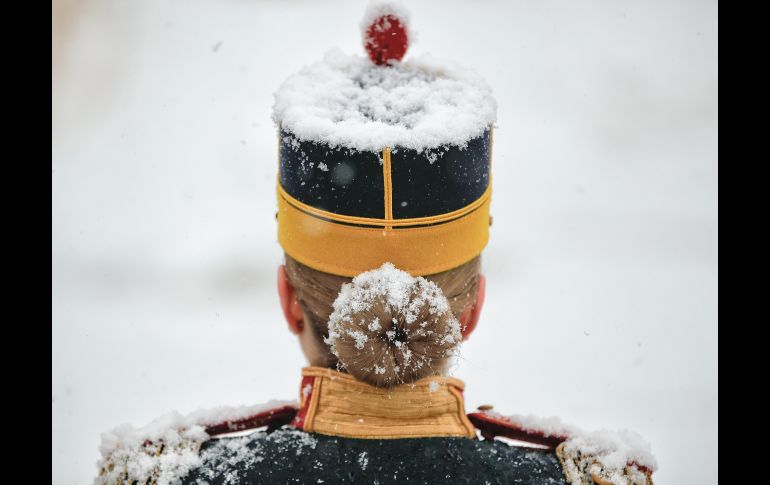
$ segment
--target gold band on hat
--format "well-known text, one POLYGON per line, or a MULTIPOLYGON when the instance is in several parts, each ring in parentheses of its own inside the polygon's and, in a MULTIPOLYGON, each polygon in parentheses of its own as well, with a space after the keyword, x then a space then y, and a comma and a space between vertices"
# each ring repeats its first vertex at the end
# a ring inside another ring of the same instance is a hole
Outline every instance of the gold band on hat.
POLYGON ((449 270, 465 263, 481 253, 489 238, 489 210, 491 195, 491 184, 481 197, 467 206, 452 212, 435 216, 406 219, 379 219, 340 215, 308 206, 290 196, 278 184, 278 239, 285 252, 298 261, 316 270, 348 277, 379 267, 386 261, 414 275, 427 275, 449 270))

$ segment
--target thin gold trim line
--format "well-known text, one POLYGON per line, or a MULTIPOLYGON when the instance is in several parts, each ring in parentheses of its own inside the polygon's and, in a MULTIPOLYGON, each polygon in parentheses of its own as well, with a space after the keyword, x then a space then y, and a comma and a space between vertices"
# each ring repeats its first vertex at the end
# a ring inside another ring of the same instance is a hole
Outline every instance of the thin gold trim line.
MULTIPOLYGON (((389 147, 385 147, 382 152, 383 160, 384 193, 384 209, 385 220, 389 221, 393 220, 392 199, 392 184, 391 161, 391 151, 389 147)), ((385 229, 392 229, 392 225, 386 225, 385 229)))
POLYGON ((278 182, 277 189, 278 193, 289 205, 309 214, 335 222, 363 225, 377 226, 406 227, 420 225, 434 224, 451 221, 472 212, 484 204, 491 194, 491 176, 490 183, 485 192, 477 200, 466 206, 449 213, 434 216, 430 216, 415 218, 395 219, 389 220, 385 219, 343 215, 315 208, 296 199, 286 192, 284 188, 278 182))
POLYGON ((322 384, 322 378, 318 377, 315 377, 311 393, 310 400, 303 424, 303 430, 309 432, 313 431, 314 427, 314 422, 320 396, 322 384))

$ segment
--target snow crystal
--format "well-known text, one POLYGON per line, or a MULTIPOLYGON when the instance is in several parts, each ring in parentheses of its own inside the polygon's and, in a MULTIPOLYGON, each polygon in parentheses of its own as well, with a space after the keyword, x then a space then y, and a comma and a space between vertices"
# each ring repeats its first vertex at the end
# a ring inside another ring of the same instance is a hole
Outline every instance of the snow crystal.
POLYGON ((386 66, 376 66, 365 57, 344 55, 340 50, 331 50, 322 61, 308 66, 286 79, 274 96, 273 119, 280 128, 305 141, 311 141, 363 151, 381 151, 384 146, 406 148, 421 151, 451 145, 465 147, 469 140, 479 136, 494 124, 496 117, 496 103, 489 87, 476 73, 452 63, 425 56, 386 66))
POLYGON ((438 391, 440 386, 439 382, 438 382, 434 380, 429 382, 429 392, 433 393, 434 392, 438 391))
POLYGON ((452 344, 457 342, 457 336, 451 333, 448 333, 439 341, 443 344, 452 344))
POLYGON ((297 430, 288 430, 287 433, 294 437, 293 439, 297 444, 297 449, 296 454, 298 455, 302 454, 305 447, 312 449, 315 449, 317 445, 317 440, 311 435, 305 432, 297 430))
POLYGON ((382 328, 379 322, 379 318, 375 317, 375 319, 368 325, 368 329, 371 331, 377 331, 381 329, 382 328))
POLYGON ((365 470, 368 464, 368 459, 366 450, 359 455, 358 462, 362 469, 363 470, 365 470))
POLYGON ((140 483, 155 480, 158 485, 168 485, 177 483, 180 479, 200 463, 198 451, 202 443, 208 440, 209 436, 205 430, 205 426, 243 419, 268 410, 289 405, 296 407, 296 401, 272 401, 260 405, 203 409, 184 416, 177 412, 169 413, 140 428, 123 425, 102 434, 100 448, 101 458, 97 466, 104 472, 94 481, 98 485, 103 485, 134 480, 140 483))
POLYGON ((347 330, 347 334, 352 337, 355 341, 355 347, 360 350, 364 349, 365 344, 368 340, 368 337, 360 330, 347 330))

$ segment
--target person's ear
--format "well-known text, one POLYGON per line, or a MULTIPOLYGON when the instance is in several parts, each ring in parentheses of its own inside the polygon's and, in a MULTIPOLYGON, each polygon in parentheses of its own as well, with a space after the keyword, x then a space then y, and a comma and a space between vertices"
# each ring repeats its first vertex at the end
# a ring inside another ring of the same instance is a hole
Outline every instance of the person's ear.
POLYGON ((302 332, 304 324, 304 314, 301 307, 298 302, 296 292, 289 279, 286 272, 285 266, 281 265, 278 269, 277 276, 277 286, 281 308, 288 325, 291 332, 298 335, 302 332))
POLYGON ((468 340, 469 336, 475 329, 479 320, 485 299, 485 291, 486 281, 484 275, 479 275, 476 297, 473 305, 462 313, 460 317, 461 331, 464 340, 468 340))

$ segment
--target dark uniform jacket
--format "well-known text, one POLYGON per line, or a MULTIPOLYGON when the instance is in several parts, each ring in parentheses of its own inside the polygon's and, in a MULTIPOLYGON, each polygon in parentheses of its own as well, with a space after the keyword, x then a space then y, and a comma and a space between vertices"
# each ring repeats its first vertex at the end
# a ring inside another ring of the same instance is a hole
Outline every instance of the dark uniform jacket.
POLYGON ((461 483, 474 484, 566 484, 559 462, 552 450, 536 451, 511 446, 499 441, 483 441, 476 438, 476 429, 465 414, 462 397, 463 385, 458 379, 430 378, 390 390, 378 389, 355 380, 351 376, 327 369, 309 368, 304 371, 301 407, 292 423, 273 430, 261 431, 247 436, 207 441, 202 448, 202 464, 185 478, 184 484, 281 484, 285 483, 412 484, 461 483))
MULTIPOLYGON (((350 375, 323 368, 309 367, 303 370, 299 406, 281 406, 244 419, 211 425, 206 428, 207 438, 199 445, 197 462, 174 482, 186 485, 277 484, 458 484, 607 485, 617 482, 601 479, 609 476, 589 469, 590 461, 563 453, 560 445, 568 437, 521 427, 498 415, 482 412, 466 414, 463 399, 464 382, 454 378, 432 377, 390 389, 377 388, 356 380, 350 375), (538 447, 514 446, 504 441, 493 439, 495 435, 535 443, 538 447)), ((629 465, 625 485, 651 485, 650 470, 629 465)), ((115 483, 162 483, 150 479, 132 482, 130 470, 115 483)), ((159 467, 163 467, 163 447, 146 443, 158 459, 159 467)), ((102 471, 103 478, 106 470, 113 470, 116 464, 108 459, 102 471)), ((99 483, 113 483, 110 478, 99 483)))

